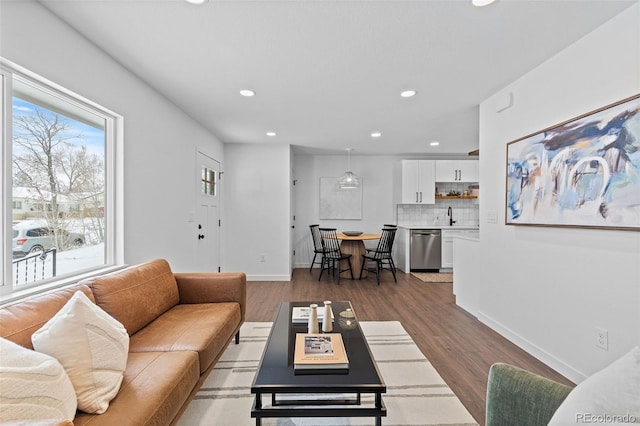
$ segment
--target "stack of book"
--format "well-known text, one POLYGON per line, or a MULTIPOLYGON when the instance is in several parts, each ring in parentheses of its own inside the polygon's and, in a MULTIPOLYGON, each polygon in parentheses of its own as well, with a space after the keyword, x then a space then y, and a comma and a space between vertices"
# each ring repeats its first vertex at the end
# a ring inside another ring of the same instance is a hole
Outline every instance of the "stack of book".
POLYGON ((295 374, 347 374, 349 370, 349 363, 341 334, 337 333, 312 334, 304 333, 297 333, 296 338, 294 352, 294 370, 295 374))

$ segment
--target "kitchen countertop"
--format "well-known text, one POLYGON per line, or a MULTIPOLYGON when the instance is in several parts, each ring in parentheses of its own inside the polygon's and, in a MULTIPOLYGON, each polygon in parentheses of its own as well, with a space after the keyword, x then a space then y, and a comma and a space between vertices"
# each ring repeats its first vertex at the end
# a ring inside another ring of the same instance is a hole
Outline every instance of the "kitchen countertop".
POLYGON ((456 240, 464 240, 477 242, 480 241, 479 237, 464 235, 453 235, 452 238, 456 240))
POLYGON ((453 230, 479 230, 479 225, 455 225, 451 226, 447 225, 399 225, 397 227, 411 230, 420 229, 430 229, 453 230))

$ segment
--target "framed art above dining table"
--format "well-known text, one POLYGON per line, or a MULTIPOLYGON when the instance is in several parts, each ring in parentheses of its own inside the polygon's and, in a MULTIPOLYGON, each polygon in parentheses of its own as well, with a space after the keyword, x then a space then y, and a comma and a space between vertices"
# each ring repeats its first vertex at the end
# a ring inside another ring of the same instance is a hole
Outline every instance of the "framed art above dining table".
POLYGON ((340 178, 325 177, 321 177, 320 182, 319 219, 328 220, 340 219, 353 220, 358 220, 362 219, 362 184, 358 188, 348 189, 341 189, 338 184, 340 178))

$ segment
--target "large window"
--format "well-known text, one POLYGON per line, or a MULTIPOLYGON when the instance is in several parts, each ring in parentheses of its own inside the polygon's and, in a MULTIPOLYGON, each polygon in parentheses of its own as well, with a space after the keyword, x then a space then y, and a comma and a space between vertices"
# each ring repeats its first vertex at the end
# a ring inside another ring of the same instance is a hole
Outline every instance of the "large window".
POLYGON ((14 293, 20 290, 66 283, 89 273, 122 263, 122 255, 118 241, 123 226, 117 218, 121 216, 121 195, 116 184, 120 168, 116 161, 121 139, 122 118, 115 114, 34 74, 2 60, 2 120, 3 156, 2 191, 3 243, 2 247, 3 271, 2 294, 14 293))

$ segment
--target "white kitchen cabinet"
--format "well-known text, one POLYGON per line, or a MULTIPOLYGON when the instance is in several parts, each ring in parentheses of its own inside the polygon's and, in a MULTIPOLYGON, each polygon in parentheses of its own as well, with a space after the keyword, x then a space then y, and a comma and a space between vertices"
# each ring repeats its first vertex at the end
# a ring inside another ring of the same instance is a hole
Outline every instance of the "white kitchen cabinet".
POLYGON ((446 237, 443 231, 441 243, 442 244, 441 251, 441 268, 453 268, 453 242, 454 236, 446 237))
POLYGON ((397 269, 407 273, 410 273, 410 230, 407 228, 399 227, 396 233, 392 250, 392 256, 397 269))
POLYGON ((454 268, 454 241, 457 237, 478 238, 479 234, 479 230, 466 230, 444 229, 443 227, 441 238, 441 268, 454 268))
POLYGON ((435 178, 436 182, 479 182, 479 160, 436 160, 435 173, 436 177, 435 178))
POLYGON ((402 204, 435 204, 435 160, 402 160, 402 204))

